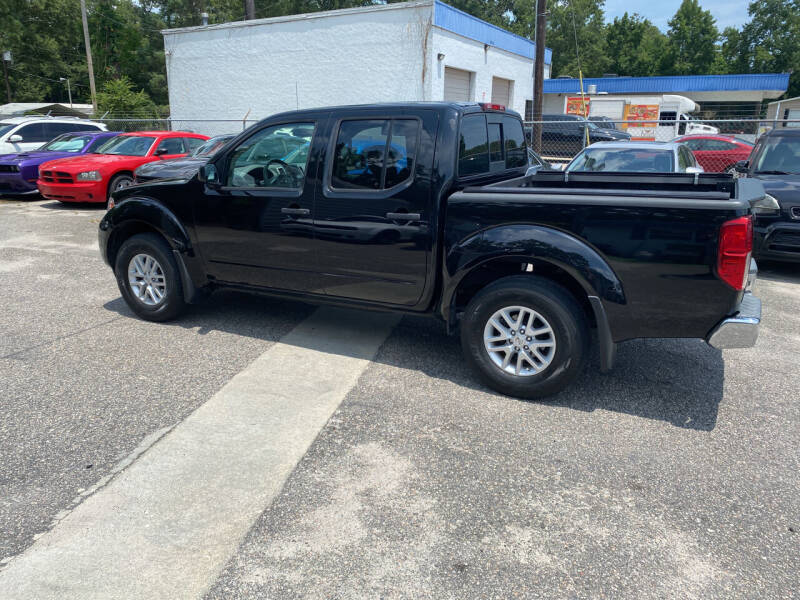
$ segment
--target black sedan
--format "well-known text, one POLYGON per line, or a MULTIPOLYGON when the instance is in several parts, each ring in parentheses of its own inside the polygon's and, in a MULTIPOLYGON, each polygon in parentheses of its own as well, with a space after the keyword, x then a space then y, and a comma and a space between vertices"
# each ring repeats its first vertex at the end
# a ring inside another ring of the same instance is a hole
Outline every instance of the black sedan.
POLYGON ((134 183, 142 183, 158 179, 189 178, 221 148, 236 135, 234 134, 226 134, 211 138, 193 150, 189 156, 181 158, 158 161, 145 164, 137 168, 134 173, 134 183))

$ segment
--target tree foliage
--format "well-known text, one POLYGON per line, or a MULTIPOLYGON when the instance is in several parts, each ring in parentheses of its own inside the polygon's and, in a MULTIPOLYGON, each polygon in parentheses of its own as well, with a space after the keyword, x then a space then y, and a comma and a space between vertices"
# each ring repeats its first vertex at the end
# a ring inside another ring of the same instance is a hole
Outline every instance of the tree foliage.
POLYGON ((710 12, 701 8, 697 0, 683 0, 677 12, 669 22, 667 50, 665 55, 666 61, 662 66, 662 70, 667 74, 682 75, 710 73, 715 61, 719 33, 713 17, 710 12))
POLYGON ((621 17, 617 17, 606 28, 606 43, 609 60, 609 72, 631 76, 652 76, 662 74, 661 67, 668 42, 668 38, 655 26, 648 20, 635 13, 630 16, 627 12, 621 17))

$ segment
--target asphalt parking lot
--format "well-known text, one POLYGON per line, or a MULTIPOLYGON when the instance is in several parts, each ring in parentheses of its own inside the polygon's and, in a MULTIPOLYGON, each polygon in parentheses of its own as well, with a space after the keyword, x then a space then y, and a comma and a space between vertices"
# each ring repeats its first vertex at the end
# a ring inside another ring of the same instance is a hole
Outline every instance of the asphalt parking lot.
MULTIPOLYGON (((201 595, 211 598, 793 598, 800 594, 800 416, 797 365, 800 354, 800 267, 763 264, 757 290, 765 305, 759 344, 753 349, 720 352, 697 340, 653 340, 622 343, 615 371, 599 375, 596 355, 577 384, 549 402, 526 402, 499 396, 478 383, 462 361, 458 342, 431 320, 406 317, 394 326, 296 463, 269 502, 251 506, 253 517, 204 575, 201 595)), ((240 373, 318 313, 314 305, 220 292, 173 324, 152 324, 135 319, 122 301, 111 273, 98 255, 95 232, 102 210, 43 201, 0 201, 0 384, 0 591, 9 589, 14 570, 88 501, 157 448, 240 373)), ((313 363, 292 373, 299 381, 314 375, 313 363)), ((83 597, 73 589, 60 597, 83 597)))

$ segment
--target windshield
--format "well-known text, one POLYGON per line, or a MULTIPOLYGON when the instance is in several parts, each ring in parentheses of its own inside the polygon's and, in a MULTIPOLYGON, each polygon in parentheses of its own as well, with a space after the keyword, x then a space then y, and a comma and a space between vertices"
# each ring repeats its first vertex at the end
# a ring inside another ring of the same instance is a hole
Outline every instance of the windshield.
POLYGON ((155 137, 143 136, 121 136, 112 139, 97 150, 97 153, 102 154, 133 156, 145 156, 155 140, 155 137))
POLYGON ((92 140, 92 136, 88 135, 65 134, 56 138, 41 148, 40 150, 66 152, 79 152, 92 140))
POLYGON ((800 174, 800 137, 789 137, 777 136, 772 138, 768 138, 760 143, 752 166, 755 173, 794 174, 800 174))
POLYGON ((9 131, 16 126, 15 124, 11 123, 12 124, 6 123, 0 123, 0 135, 2 135, 9 131))
POLYGON ((212 155, 226 143, 232 137, 227 136, 221 137, 213 138, 204 143, 193 151, 190 157, 208 157, 212 155))
POLYGON ((590 120, 587 120, 586 123, 588 125, 589 129, 599 129, 602 127, 600 127, 594 122, 590 120))
POLYGON ((674 168, 673 153, 668 150, 634 149, 597 149, 587 148, 568 165, 566 171, 607 172, 672 172, 674 168))

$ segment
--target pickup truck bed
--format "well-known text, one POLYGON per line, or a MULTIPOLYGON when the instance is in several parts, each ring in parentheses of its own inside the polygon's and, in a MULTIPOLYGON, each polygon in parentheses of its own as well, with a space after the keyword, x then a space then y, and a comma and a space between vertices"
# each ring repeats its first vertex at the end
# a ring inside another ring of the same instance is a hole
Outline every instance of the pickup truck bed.
POLYGON ((275 115, 237 136, 191 178, 151 182, 113 193, 114 205, 100 223, 99 239, 102 255, 115 272, 122 295, 136 313, 149 320, 171 319, 203 292, 225 287, 371 309, 430 314, 443 319, 451 332, 459 330, 466 358, 490 386, 510 395, 539 398, 559 391, 580 372, 590 343, 589 330, 596 327, 604 370, 612 367, 616 343, 636 337, 688 337, 705 339, 720 348, 754 345, 761 305, 747 287, 755 271, 750 255, 752 247, 752 205, 765 197, 760 182, 723 175, 566 173, 545 170, 530 176, 520 116, 498 107, 464 103, 409 103, 307 110, 275 115))

